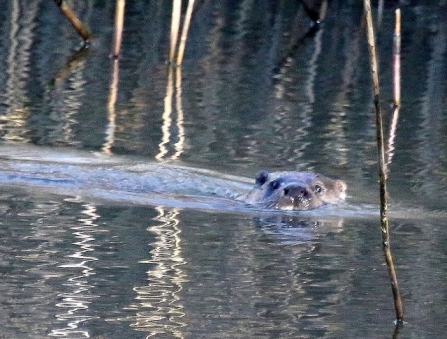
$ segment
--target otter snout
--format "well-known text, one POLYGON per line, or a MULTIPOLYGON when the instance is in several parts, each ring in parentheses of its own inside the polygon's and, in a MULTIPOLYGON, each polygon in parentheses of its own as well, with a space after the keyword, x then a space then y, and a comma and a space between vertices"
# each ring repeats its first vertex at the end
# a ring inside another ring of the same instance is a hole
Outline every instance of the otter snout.
POLYGON ((278 200, 276 208, 285 209, 291 209, 304 210, 318 206, 320 204, 322 204, 320 200, 310 188, 309 186, 296 183, 290 183, 292 184, 285 185, 282 189, 283 194, 283 198, 278 200))
POLYGON ((307 187, 295 184, 291 184, 283 188, 283 190, 284 196, 288 197, 291 199, 310 199, 312 195, 310 191, 307 187))

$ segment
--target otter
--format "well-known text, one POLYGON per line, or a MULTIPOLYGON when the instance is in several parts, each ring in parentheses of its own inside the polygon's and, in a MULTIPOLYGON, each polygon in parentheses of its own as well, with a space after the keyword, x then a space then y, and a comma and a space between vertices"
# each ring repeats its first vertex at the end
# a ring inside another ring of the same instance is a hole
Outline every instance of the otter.
POLYGON ((179 164, 158 163, 124 157, 85 153, 80 151, 62 149, 48 149, 39 147, 6 145, 0 148, 0 184, 37 187, 64 194, 73 194, 86 197, 96 197, 100 199, 126 201, 136 203, 179 207, 213 208, 236 210, 250 206, 262 209, 293 210, 311 210, 327 204, 335 204, 345 199, 347 184, 341 180, 334 180, 313 172, 272 172, 262 171, 257 174, 254 188, 251 179, 219 173, 205 169, 186 167, 179 164))
POLYGON ((245 199, 246 203, 268 209, 289 210, 311 210, 327 204, 336 204, 345 199, 346 195, 347 184, 341 180, 334 180, 319 174, 311 172, 276 172, 270 173, 264 170, 258 173, 255 180, 255 187, 248 194, 245 199))

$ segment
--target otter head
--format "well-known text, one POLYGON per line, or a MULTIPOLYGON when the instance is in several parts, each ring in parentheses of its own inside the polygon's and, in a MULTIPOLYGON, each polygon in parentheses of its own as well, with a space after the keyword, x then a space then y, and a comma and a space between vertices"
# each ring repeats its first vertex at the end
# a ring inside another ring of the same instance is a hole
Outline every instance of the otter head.
POLYGON ((270 208, 284 210, 308 210, 316 208, 326 204, 333 204, 337 203, 345 198, 347 185, 344 181, 331 179, 311 172, 276 172, 270 173, 266 171, 262 171, 257 174, 255 186, 251 192, 246 196, 246 202, 255 205, 259 205, 265 208, 270 208))

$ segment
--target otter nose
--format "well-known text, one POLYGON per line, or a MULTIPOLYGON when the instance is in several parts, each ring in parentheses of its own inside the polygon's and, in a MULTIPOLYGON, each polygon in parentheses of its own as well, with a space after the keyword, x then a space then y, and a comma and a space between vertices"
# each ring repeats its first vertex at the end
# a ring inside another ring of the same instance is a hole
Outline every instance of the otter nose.
POLYGON ((311 197, 311 193, 308 189, 307 187, 296 184, 293 184, 286 186, 283 191, 285 196, 292 198, 305 199, 310 199, 311 197))

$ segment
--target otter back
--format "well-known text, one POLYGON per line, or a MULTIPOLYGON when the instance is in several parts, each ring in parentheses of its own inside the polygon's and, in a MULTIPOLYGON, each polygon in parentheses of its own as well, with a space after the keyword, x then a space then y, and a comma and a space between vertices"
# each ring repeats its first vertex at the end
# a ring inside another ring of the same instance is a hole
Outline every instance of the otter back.
POLYGON ((39 147, 15 146, 0 146, 0 182, 4 185, 15 185, 23 187, 35 187, 44 188, 52 192, 70 195, 92 196, 123 201, 174 206, 179 202, 179 207, 193 206, 200 201, 200 207, 217 206, 228 206, 232 209, 244 208, 247 204, 264 209, 295 210, 304 210, 313 209, 328 203, 334 204, 344 199, 346 184, 340 180, 335 180, 310 172, 258 172, 253 189, 248 183, 250 179, 215 172, 203 169, 192 168, 171 164, 152 162, 148 163, 126 157, 108 156, 64 149, 48 149, 39 147))

